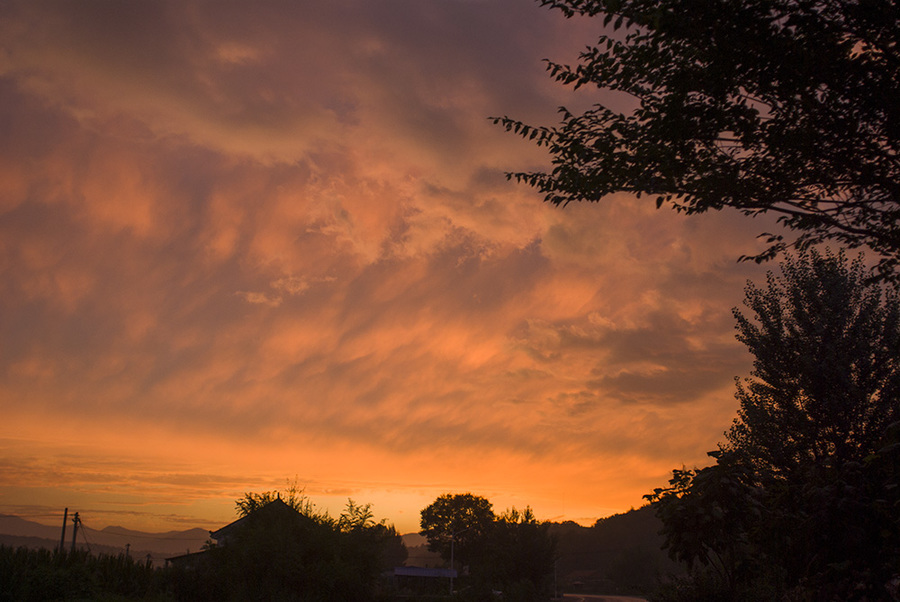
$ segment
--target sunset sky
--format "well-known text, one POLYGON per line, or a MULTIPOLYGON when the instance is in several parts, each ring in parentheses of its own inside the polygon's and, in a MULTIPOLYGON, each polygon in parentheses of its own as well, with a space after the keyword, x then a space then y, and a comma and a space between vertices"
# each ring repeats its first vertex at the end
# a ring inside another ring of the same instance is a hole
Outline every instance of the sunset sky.
POLYGON ((531 505, 539 518, 584 523, 643 504, 642 495, 666 483, 672 468, 703 464, 735 415, 734 377, 748 374, 751 357, 735 339, 731 308, 740 305, 747 278, 760 282, 767 267, 735 262, 761 248, 755 236, 768 225, 730 213, 687 218, 623 195, 600 205, 551 207, 534 191, 506 180, 504 172, 548 166, 544 151, 492 124, 488 117, 508 115, 538 124, 556 124, 559 104, 581 109, 604 98, 595 91, 571 92, 546 76, 543 57, 570 63, 600 32, 599 20, 569 20, 528 0, 127 1, 12 1, 0 4, 0 511, 53 524, 67 506, 95 529, 112 524, 147 530, 213 528, 230 521, 240 493, 281 488, 294 477, 315 503, 337 515, 349 496, 406 532, 417 531, 419 511, 442 493, 468 491, 490 498, 496 510, 531 505))

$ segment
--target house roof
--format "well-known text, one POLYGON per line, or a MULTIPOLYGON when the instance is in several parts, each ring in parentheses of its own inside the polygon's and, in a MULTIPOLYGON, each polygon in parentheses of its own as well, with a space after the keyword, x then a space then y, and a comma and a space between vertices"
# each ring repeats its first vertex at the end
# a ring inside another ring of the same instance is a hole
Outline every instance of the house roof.
POLYGON ((409 566, 411 567, 404 566, 393 568, 393 576, 400 576, 423 577, 429 578, 432 577, 449 577, 456 578, 458 575, 456 569, 428 568, 409 566))
POLYGON ((278 497, 274 500, 256 509, 250 513, 215 531, 210 531, 210 536, 218 542, 226 540, 232 537, 247 525, 249 521, 259 517, 267 517, 292 516, 306 518, 297 510, 278 497))
POLYGON ((190 565, 201 557, 206 555, 210 552, 207 550, 203 550, 196 552, 191 552, 184 554, 169 557, 165 558, 165 565, 169 567, 169 564, 184 566, 190 565))

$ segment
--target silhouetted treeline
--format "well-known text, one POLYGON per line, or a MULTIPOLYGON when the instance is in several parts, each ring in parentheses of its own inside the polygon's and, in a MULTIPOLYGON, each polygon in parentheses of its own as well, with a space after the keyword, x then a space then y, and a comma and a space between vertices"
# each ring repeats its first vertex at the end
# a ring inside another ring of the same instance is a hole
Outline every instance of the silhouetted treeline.
POLYGON ((387 595, 391 581, 382 578, 382 572, 403 554, 391 546, 393 536, 378 527, 367 533, 335 530, 314 521, 299 521, 294 525, 272 522, 242 531, 231 544, 191 555, 182 563, 159 568, 123 555, 91 554, 84 550, 61 553, 44 549, 0 547, 0 602, 42 602, 48 600, 95 600, 99 599, 176 601, 233 600, 377 600, 387 595))
POLYGON ((556 542, 550 533, 550 522, 538 521, 529 506, 521 511, 513 507, 497 515, 493 511, 493 504, 486 498, 471 493, 447 494, 440 496, 431 504, 421 511, 420 534, 428 540, 428 550, 439 553, 448 568, 460 571, 453 588, 458 599, 476 601, 492 599, 502 594, 503 599, 512 602, 533 602, 549 599, 554 591, 554 564, 556 556, 556 542))
POLYGON ((551 533, 558 541, 557 581, 560 591, 631 595, 650 595, 672 575, 684 573, 685 567, 675 562, 661 548, 664 540, 659 533, 663 524, 648 505, 642 508, 600 519, 592 527, 583 527, 573 522, 555 523, 551 525, 551 533))
POLYGON ((336 520, 315 511, 302 496, 288 496, 289 504, 274 494, 249 494, 240 502, 253 502, 242 517, 217 532, 218 545, 210 540, 203 551, 170 559, 165 567, 154 567, 147 561, 137 561, 125 555, 90 554, 80 549, 67 554, 49 550, 0 547, 0 601, 34 601, 74 599, 222 601, 233 600, 311 601, 342 600, 362 601, 383 599, 388 595, 392 581, 384 576, 387 570, 404 562, 407 553, 400 537, 392 525, 374 521, 369 505, 359 505, 349 501, 346 509, 336 520))
MULTIPOLYGON (((0 602, 80 599, 151 600, 175 602, 181 600, 389 600, 395 597, 393 580, 382 576, 382 571, 404 563, 404 550, 398 548, 400 541, 379 528, 369 533, 344 531, 302 519, 292 526, 262 520, 227 545, 187 556, 180 565, 149 567, 145 560, 105 554, 93 556, 82 550, 61 555, 48 550, 31 550, 0 547, 0 602)), ((648 507, 599 520, 592 528, 571 523, 541 523, 556 543, 555 581, 549 591, 577 591, 616 594, 652 595, 662 578, 683 571, 660 549, 660 522, 648 507)), ((492 548, 490 558, 510 560, 522 570, 528 569, 510 553, 526 553, 530 546, 506 542, 492 548)), ((447 594, 447 579, 438 579, 415 588, 417 593, 447 594)), ((511 588, 503 593, 509 598, 522 593, 511 588)), ((458 584, 465 587, 465 577, 458 584)))

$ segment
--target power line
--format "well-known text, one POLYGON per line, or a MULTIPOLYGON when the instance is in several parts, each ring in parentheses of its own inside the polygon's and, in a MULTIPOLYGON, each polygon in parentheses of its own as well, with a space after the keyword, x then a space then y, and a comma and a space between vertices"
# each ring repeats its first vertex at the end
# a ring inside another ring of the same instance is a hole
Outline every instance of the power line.
POLYGON ((86 531, 88 528, 86 527, 81 519, 79 519, 79 521, 82 531, 82 536, 84 540, 87 547, 89 554, 91 551, 91 546, 86 535, 86 531))

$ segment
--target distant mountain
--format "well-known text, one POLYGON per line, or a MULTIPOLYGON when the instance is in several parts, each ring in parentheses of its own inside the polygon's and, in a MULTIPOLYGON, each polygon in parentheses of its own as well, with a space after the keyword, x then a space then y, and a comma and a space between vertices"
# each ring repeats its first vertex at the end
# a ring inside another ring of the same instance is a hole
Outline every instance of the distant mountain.
POLYGON ((403 542, 407 549, 408 556, 405 562, 405 566, 428 567, 432 568, 445 566, 445 563, 439 554, 429 551, 427 545, 427 539, 423 536, 417 533, 409 533, 402 536, 403 542))
POLYGON ((59 526, 55 527, 44 525, 23 519, 19 517, 11 515, 0 514, 0 534, 51 539, 59 540, 62 526, 61 521, 59 526))
MULTIPOLYGON (((128 545, 130 554, 136 558, 143 558, 148 555, 157 560, 176 555, 198 551, 209 538, 209 531, 198 528, 181 531, 169 531, 161 533, 154 533, 132 530, 116 526, 110 526, 98 531, 88 527, 79 528, 78 547, 88 545, 92 551, 115 554, 125 552, 128 545)), ((10 515, 0 515, 0 544, 17 547, 41 548, 52 549, 59 545, 62 524, 58 527, 44 525, 10 515)), ((66 547, 70 545, 73 531, 71 521, 66 528, 66 547)))
POLYGON ((402 535, 402 539, 404 544, 407 548, 421 546, 426 544, 427 542, 426 538, 418 533, 410 533, 402 535))
POLYGON ((180 531, 170 531, 159 533, 150 533, 128 529, 117 526, 110 526, 98 531, 89 531, 88 536, 92 541, 95 537, 99 543, 124 548, 127 543, 133 548, 149 549, 153 551, 174 555, 199 551, 205 542, 210 539, 209 531, 198 528, 180 531))

